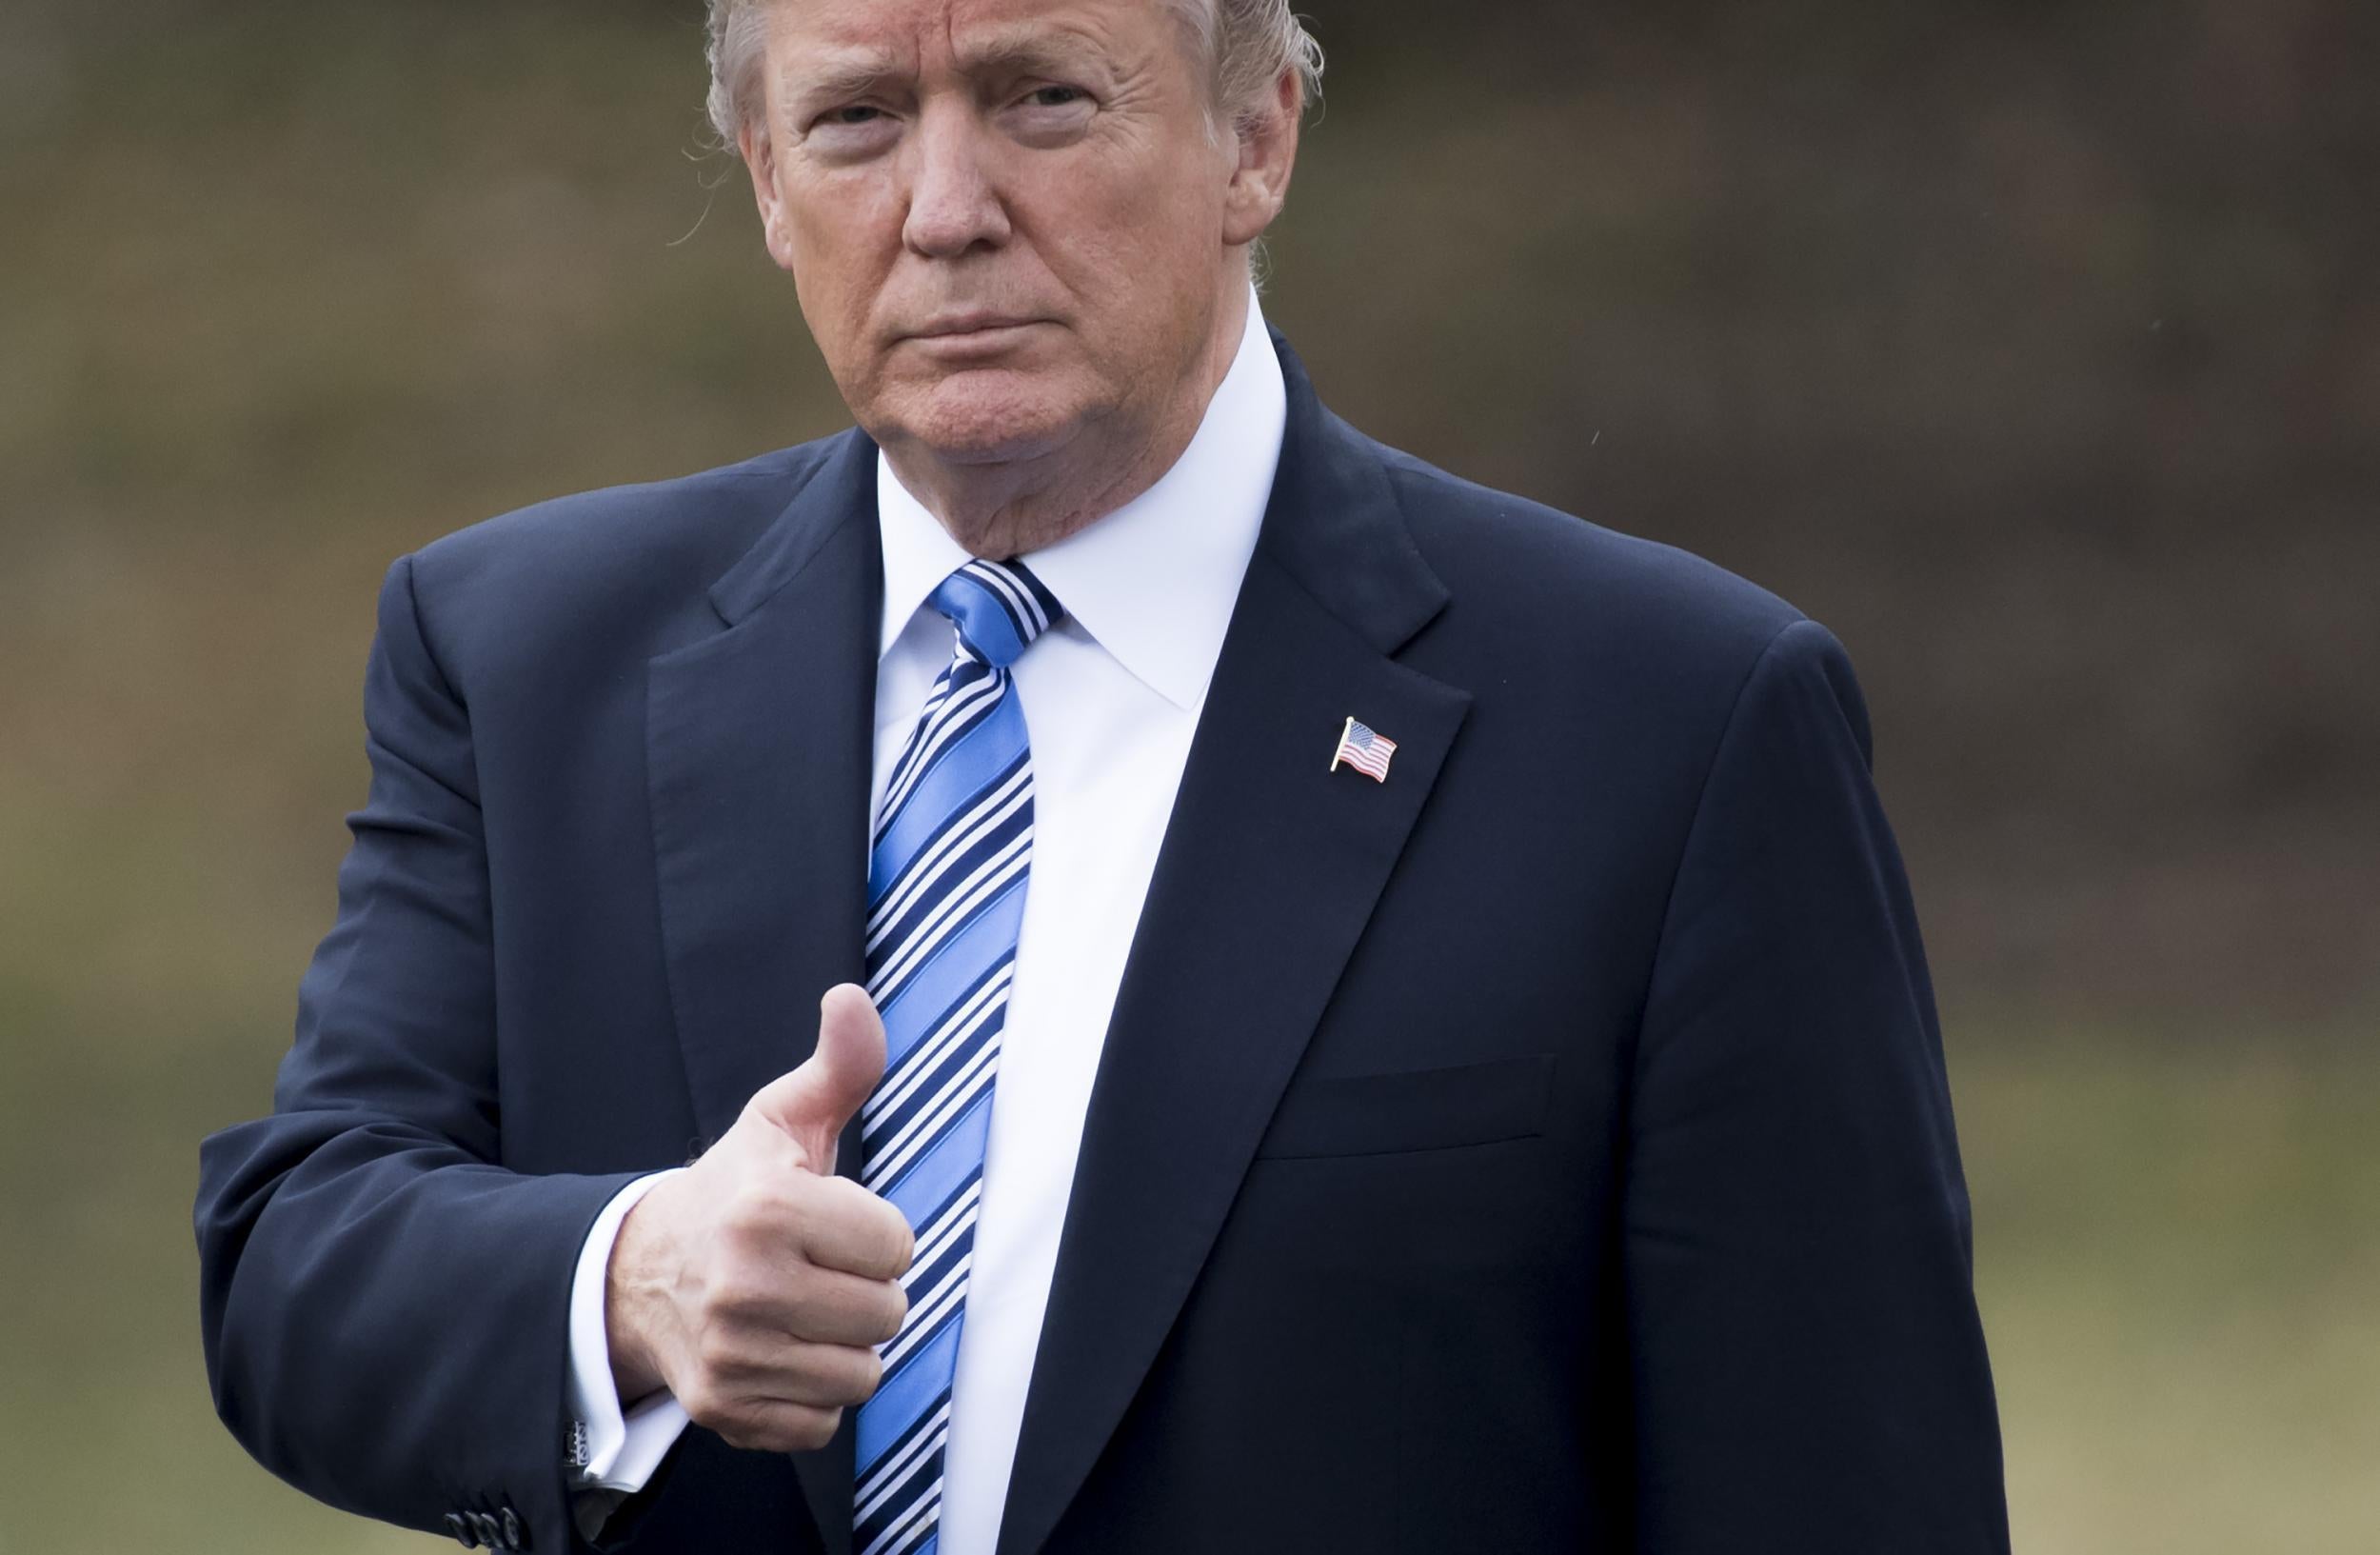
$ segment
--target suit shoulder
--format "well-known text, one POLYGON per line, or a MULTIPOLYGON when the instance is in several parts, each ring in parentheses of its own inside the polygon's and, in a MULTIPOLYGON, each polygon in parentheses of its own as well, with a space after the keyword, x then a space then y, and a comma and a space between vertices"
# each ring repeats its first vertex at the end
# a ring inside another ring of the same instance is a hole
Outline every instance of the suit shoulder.
POLYGON ((738 463, 674 478, 592 489, 553 498, 485 520, 434 541, 415 555, 417 568, 443 581, 476 573, 517 569, 641 568, 665 562, 675 552, 704 553, 751 538, 778 515, 807 478, 823 463, 835 441, 827 439, 763 454, 738 463))
POLYGON ((1458 602, 1484 603, 1500 614, 1597 644, 1625 642, 1636 655, 1710 659, 1713 668, 1747 669, 1781 633, 1806 617, 1783 598, 1690 551, 1613 529, 1526 498, 1463 479, 1396 449, 1377 445, 1418 548, 1458 602))
POLYGON ((430 543, 408 559, 424 628, 443 659, 449 652, 466 662, 512 649, 563 643, 590 630, 659 643, 670 634, 672 619, 703 602, 709 588, 751 548, 827 459, 838 441, 831 437, 683 477, 590 490, 544 501, 473 525, 430 543))

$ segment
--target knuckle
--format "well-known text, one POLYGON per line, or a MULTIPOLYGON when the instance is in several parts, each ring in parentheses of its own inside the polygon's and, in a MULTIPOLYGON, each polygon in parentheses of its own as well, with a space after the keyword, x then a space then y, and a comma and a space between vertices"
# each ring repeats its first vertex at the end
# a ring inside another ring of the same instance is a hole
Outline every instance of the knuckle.
POLYGON ((805 1215, 813 1220, 845 1217, 856 1213, 863 1200, 873 1197, 856 1182, 840 1176, 822 1176, 805 1174, 795 1179, 789 1190, 796 1196, 805 1215))
POLYGON ((872 1374, 871 1352, 845 1346, 837 1346, 821 1357, 812 1371, 813 1382, 823 1405, 854 1405, 863 1403, 873 1393, 875 1386, 872 1374))
POLYGON ((822 1322, 830 1320, 833 1312, 832 1293, 825 1275, 815 1266, 804 1261, 788 1266, 782 1271, 776 1292, 783 1326, 798 1334, 807 1334, 816 1329, 822 1322))
POLYGON ((737 1182, 724 1197, 722 1214, 722 1229, 724 1234, 740 1242, 756 1237, 771 1226, 779 1216, 777 1194, 765 1183, 756 1178, 747 1177, 737 1182))
POLYGON ((874 1281, 897 1279, 908 1268, 909 1233, 905 1226, 887 1226, 879 1224, 869 1227, 854 1243, 854 1266, 850 1272, 874 1281))
POLYGON ((748 1313, 764 1296, 764 1286, 754 1277, 745 1262, 740 1259, 729 1261, 713 1281, 706 1294, 706 1306, 711 1312, 723 1317, 736 1317, 748 1313))
POLYGON ((704 1327, 694 1343, 694 1357, 704 1382, 710 1383, 733 1367, 740 1359, 739 1346, 731 1335, 721 1325, 711 1325, 704 1327))
POLYGON ((737 1425, 727 1417, 724 1404, 714 1385, 706 1378, 697 1377, 677 1390, 677 1396, 681 1406, 694 1423, 726 1436, 737 1425))
POLYGON ((902 1212, 888 1201, 871 1196, 879 1227, 883 1262, 891 1267, 887 1277, 894 1278, 906 1271, 915 1252, 915 1233, 902 1212))

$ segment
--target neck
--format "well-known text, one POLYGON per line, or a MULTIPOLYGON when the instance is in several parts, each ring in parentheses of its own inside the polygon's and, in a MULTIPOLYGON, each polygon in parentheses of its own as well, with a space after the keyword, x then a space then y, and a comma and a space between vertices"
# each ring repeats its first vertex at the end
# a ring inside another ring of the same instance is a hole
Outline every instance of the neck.
POLYGON ((977 556, 1001 560, 1054 544, 1146 493, 1180 459, 1204 419, 1208 408, 1234 363, 1247 327, 1249 300, 1243 280, 1223 299, 1208 339, 1155 414, 1137 418, 1121 409, 1089 420, 1063 445, 1027 458, 957 464, 914 442, 884 445, 894 473, 962 547, 977 556))

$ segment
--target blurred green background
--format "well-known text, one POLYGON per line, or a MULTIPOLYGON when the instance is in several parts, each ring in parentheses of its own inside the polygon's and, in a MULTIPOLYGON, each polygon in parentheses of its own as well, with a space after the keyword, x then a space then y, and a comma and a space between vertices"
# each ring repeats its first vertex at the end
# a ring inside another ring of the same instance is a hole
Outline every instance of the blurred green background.
MULTIPOLYGON (((1443 5, 1441 0, 1311 0, 1334 70, 1274 251, 1270 303, 1339 411, 1456 470, 1714 556, 1828 620, 1858 660, 1939 977, 2003 1410, 2017 1546, 2037 1553, 2380 1550, 2380 14, 2367 0, 1443 5)), ((12 0, 0 10, 0 1552, 428 1550, 427 1542, 321 1510, 256 1469, 213 1421, 201 1373, 188 1212, 200 1134, 262 1108, 363 777, 357 689, 377 580, 390 557, 484 515, 570 488, 683 472, 834 429, 842 414, 729 168, 702 158, 697 0, 234 4, 12 0)))

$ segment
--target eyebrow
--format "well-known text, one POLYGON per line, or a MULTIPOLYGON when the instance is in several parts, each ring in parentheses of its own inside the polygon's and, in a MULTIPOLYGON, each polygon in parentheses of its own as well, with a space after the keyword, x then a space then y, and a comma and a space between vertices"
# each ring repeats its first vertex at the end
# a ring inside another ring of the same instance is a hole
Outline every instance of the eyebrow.
POLYGON ((979 41, 971 40, 960 52, 958 65, 962 73, 1049 74, 1081 68, 1087 59, 1103 59, 1105 52, 1090 40, 1069 32, 1053 33, 1045 28, 1012 28, 993 30, 979 41))
MULTIPOLYGON (((1055 74, 1081 69, 1086 62, 1103 60, 1103 52, 1092 40, 1062 32, 1054 36, 1046 28, 1013 27, 990 31, 962 48, 956 62, 961 72, 969 76, 1055 74)), ((915 72, 908 63, 885 50, 853 50, 789 65, 780 79, 789 102, 805 103, 863 95, 889 81, 906 78, 915 72)))
POLYGON ((858 95, 905 72, 905 66, 889 54, 876 51, 856 51, 829 57, 815 64, 803 62, 788 66, 781 79, 788 100, 794 103, 858 95))

